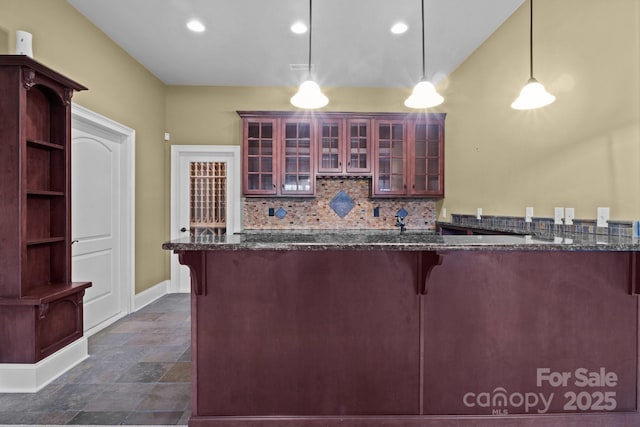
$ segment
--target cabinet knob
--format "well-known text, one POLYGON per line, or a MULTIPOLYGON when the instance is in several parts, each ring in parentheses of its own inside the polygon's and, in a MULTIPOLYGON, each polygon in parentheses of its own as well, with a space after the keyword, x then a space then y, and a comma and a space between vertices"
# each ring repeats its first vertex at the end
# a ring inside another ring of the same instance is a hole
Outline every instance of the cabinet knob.
POLYGON ((182 232, 186 232, 187 231, 186 227, 183 227, 179 230, 182 232))

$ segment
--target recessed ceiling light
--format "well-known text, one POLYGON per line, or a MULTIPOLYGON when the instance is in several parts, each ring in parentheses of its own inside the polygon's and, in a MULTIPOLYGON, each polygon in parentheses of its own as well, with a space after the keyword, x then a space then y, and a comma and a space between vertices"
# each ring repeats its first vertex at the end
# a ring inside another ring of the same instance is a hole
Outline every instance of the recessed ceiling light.
POLYGON ((295 22, 290 28, 292 32, 298 34, 302 34, 306 33, 308 28, 307 27, 305 23, 301 22, 295 22))
POLYGON ((194 32, 201 32, 205 31, 206 27, 200 21, 196 20, 192 20, 187 23, 187 25, 188 29, 194 32))
POLYGON ((394 34, 401 34, 405 33, 408 29, 408 25, 402 22, 398 22, 391 27, 391 32, 394 34))

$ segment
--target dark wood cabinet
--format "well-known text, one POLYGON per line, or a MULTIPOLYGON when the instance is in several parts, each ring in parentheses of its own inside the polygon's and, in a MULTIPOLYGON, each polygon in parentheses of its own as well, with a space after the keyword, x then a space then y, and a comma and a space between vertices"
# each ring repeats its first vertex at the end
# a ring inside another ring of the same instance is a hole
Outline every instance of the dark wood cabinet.
POLYGON ((71 279, 70 160, 71 114, 70 110, 72 93, 86 88, 26 56, 0 55, 0 244, 0 343, 0 363, 35 363, 82 336, 82 296, 90 283, 72 283, 71 279))
POLYGON ((283 150, 280 156, 281 162, 281 182, 280 194, 296 196, 305 195, 315 195, 314 158, 314 147, 312 135, 314 132, 314 122, 309 119, 293 119, 281 119, 281 133, 282 131, 281 146, 283 150))
POLYGON ((243 169, 244 173, 243 186, 243 193, 249 195, 277 195, 277 135, 279 130, 275 119, 261 119, 253 118, 243 120, 243 169))
POLYGON ((410 122, 409 137, 410 145, 408 158, 412 160, 410 166, 409 186, 408 190, 411 196, 424 195, 438 197, 444 197, 444 126, 443 117, 432 116, 410 122))
POLYGON ((376 133, 375 137, 374 158, 375 167, 374 174, 373 194, 376 196, 398 196, 407 194, 407 179, 406 175, 407 165, 407 139, 406 124, 404 120, 375 120, 376 133))
POLYGON ((315 192, 315 179, 314 170, 315 153, 314 122, 307 118, 290 118, 271 116, 264 116, 240 113, 243 120, 243 194, 247 196, 312 196, 315 192))
POLYGON ((374 181, 372 187, 373 196, 378 197, 444 197, 444 114, 431 114, 403 118, 375 119, 374 153, 374 181))
POLYGON ((371 171, 371 120, 367 118, 349 118, 321 117, 317 119, 318 134, 317 138, 318 156, 317 174, 325 176, 339 175, 337 176, 354 175, 358 176, 369 175, 371 171))
POLYGON ((315 180, 317 176, 360 177, 372 177, 372 197, 444 197, 444 114, 359 113, 325 112, 318 114, 282 112, 240 112, 243 123, 243 195, 248 196, 315 196, 315 180))

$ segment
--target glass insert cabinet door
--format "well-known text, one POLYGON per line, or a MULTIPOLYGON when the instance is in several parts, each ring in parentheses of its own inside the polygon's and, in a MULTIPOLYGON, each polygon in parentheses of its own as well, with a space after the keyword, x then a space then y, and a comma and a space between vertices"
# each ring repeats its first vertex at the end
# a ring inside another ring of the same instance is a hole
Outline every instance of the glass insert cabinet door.
POLYGON ((377 166, 374 178, 375 182, 375 190, 376 194, 381 195, 404 194, 406 191, 405 176, 405 147, 406 143, 405 132, 405 126, 403 121, 384 121, 377 124, 377 135, 376 158, 377 166))
POLYGON ((370 136, 369 134, 370 124, 369 120, 354 120, 349 120, 347 124, 349 141, 348 142, 348 153, 347 172, 361 172, 365 173, 371 170, 369 159, 370 153, 370 136))
POLYGON ((244 158, 245 162, 245 192, 253 194, 276 194, 275 165, 276 160, 275 155, 275 134, 276 128, 275 121, 271 120, 257 120, 245 123, 245 144, 246 154, 244 158))
POLYGON ((413 180, 412 189, 414 194, 439 194, 443 192, 441 175, 441 153, 440 138, 441 126, 435 123, 423 123, 417 122, 414 128, 414 149, 413 180))
POLYGON ((222 235, 226 234, 227 226, 227 202, 226 198, 227 190, 227 162, 190 162, 190 236, 222 235))
POLYGON ((326 172, 338 173, 342 172, 342 146, 341 142, 342 128, 342 120, 330 120, 326 119, 321 121, 320 125, 320 136, 319 140, 320 150, 320 154, 319 171, 326 172))
POLYGON ((312 167, 313 163, 312 138, 312 121, 293 121, 285 120, 283 123, 284 144, 283 149, 283 178, 281 192, 283 194, 314 194, 314 177, 312 167))

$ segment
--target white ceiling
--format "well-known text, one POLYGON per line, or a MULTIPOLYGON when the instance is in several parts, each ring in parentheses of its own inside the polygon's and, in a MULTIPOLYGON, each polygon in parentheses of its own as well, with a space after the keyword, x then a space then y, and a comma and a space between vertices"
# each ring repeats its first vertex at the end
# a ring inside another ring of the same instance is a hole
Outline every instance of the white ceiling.
MULTIPOLYGON (((184 85, 263 86, 297 86, 306 76, 306 71, 292 71, 289 64, 306 64, 308 60, 308 34, 296 35, 288 28, 297 20, 308 22, 308 0, 68 0, 69 3, 166 84, 184 85), (208 29, 199 35, 186 29, 186 21, 198 17, 208 29)), ((323 86, 411 87, 421 78, 421 39, 420 0, 316 0, 313 4, 312 52, 313 76, 323 86), (398 21, 405 21, 410 29, 403 35, 391 35, 390 26, 398 21)), ((456 68, 506 20, 525 0, 425 0, 426 77, 436 82, 456 68)))

